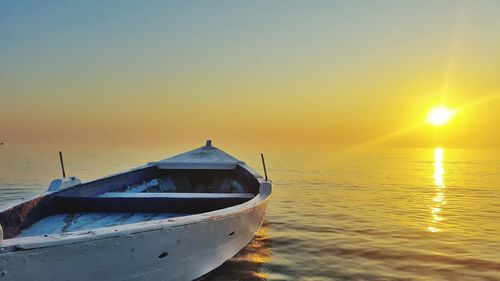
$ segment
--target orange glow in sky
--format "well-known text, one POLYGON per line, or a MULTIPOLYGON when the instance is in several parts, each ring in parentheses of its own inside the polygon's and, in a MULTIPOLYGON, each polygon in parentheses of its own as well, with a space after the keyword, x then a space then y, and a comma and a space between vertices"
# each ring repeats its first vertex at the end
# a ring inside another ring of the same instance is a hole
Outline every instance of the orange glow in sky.
MULTIPOLYGON (((336 1, 246 2, 216 3, 162 1, 145 4, 116 3, 104 6, 95 1, 77 4, 48 2, 43 5, 23 5, 16 1, 0 2, 0 141, 8 145, 12 143, 71 144, 146 145, 197 144, 208 138, 224 144, 283 147, 354 146, 382 136, 391 135, 376 144, 385 146, 434 147, 434 128, 428 125, 405 131, 420 124, 432 106, 441 103, 464 105, 499 94, 500 2, 418 1, 410 3, 394 1, 351 5, 336 1)), ((500 98, 462 110, 456 116, 449 108, 438 108, 429 115, 429 123, 439 126, 447 124, 440 137, 450 147, 499 147, 500 123, 500 98)))

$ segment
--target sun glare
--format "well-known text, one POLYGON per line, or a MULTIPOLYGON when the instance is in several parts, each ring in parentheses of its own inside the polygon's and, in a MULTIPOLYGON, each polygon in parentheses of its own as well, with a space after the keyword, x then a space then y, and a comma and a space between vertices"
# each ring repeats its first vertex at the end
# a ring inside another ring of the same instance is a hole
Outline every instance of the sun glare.
POLYGON ((450 109, 443 105, 441 105, 434 108, 432 108, 428 115, 427 120, 427 122, 435 126, 441 126, 446 124, 450 122, 453 117, 456 113, 456 110, 450 109))

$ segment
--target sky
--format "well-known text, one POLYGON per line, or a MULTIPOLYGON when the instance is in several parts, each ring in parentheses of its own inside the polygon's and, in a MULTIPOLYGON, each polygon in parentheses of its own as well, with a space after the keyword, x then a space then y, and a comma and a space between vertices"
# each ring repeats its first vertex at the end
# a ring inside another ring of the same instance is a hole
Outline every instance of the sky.
POLYGON ((167 145, 175 143, 199 143, 209 138, 218 143, 246 146, 303 148, 338 146, 382 146, 423 147, 439 145, 449 147, 500 147, 500 36, 500 1, 430 1, 0 1, 0 142, 12 143, 124 145, 167 145), (441 103, 461 110, 449 125, 437 128, 423 123, 430 108, 441 103))

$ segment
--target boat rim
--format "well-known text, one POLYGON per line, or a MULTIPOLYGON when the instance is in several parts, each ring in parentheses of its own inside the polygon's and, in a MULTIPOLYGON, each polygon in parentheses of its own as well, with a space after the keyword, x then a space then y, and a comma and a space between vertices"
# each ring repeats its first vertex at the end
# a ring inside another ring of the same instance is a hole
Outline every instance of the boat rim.
MULTIPOLYGON (((208 212, 201 213, 172 218, 168 218, 150 221, 132 223, 128 224, 95 228, 91 230, 86 230, 72 231, 63 233, 12 238, 3 240, 0 246, 0 253, 10 252, 18 250, 24 250, 49 247, 70 244, 82 243, 90 241, 126 236, 146 232, 155 231, 183 226, 187 225, 219 220, 232 216, 237 213, 244 212, 250 212, 255 208, 269 200, 272 192, 272 182, 264 180, 258 173, 244 163, 238 165, 245 169, 253 175, 259 183, 259 192, 250 200, 237 205, 208 212), (263 185, 268 187, 262 188, 263 185)), ((35 197, 47 195, 46 193, 35 197)))

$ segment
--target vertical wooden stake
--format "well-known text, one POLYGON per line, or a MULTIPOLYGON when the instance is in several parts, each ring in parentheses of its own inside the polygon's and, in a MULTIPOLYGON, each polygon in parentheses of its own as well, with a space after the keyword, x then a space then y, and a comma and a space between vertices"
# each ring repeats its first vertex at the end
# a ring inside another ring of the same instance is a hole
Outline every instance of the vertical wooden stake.
POLYGON ((63 158, 62 151, 59 151, 59 154, 60 162, 62 170, 63 178, 65 178, 65 171, 63 158))
POLYGON ((263 153, 261 153, 261 157, 264 171, 265 175, 265 180, 268 181, 268 177, 266 168, 265 161, 263 153))

